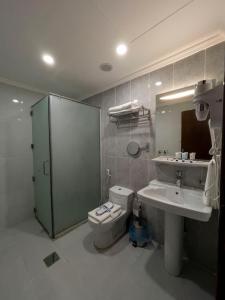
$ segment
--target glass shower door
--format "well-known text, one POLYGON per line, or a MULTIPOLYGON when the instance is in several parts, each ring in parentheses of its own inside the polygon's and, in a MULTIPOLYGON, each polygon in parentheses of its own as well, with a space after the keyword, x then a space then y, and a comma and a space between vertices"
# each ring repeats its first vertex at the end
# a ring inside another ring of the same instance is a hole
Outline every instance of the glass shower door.
POLYGON ((54 213, 54 226, 56 235, 66 229, 87 219, 88 212, 96 207, 99 203, 101 195, 100 194, 100 109, 77 102, 51 95, 50 100, 51 130, 52 166, 53 209, 54 213))
POLYGON ((50 159, 49 136, 49 114, 48 97, 47 97, 35 104, 32 108, 32 124, 33 146, 34 144, 33 153, 34 191, 36 214, 37 218, 43 226, 48 232, 50 236, 53 236, 52 227, 53 221, 52 223, 51 198, 51 190, 50 167, 50 159))

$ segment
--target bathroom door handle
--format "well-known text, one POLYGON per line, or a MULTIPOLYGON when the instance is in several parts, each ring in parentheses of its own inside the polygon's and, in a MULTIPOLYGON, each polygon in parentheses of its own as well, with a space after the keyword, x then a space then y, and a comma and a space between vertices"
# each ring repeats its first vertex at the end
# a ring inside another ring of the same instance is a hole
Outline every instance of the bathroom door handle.
POLYGON ((49 162, 48 160, 45 161, 43 161, 43 174, 44 176, 48 176, 49 174, 49 164, 48 166, 49 162))

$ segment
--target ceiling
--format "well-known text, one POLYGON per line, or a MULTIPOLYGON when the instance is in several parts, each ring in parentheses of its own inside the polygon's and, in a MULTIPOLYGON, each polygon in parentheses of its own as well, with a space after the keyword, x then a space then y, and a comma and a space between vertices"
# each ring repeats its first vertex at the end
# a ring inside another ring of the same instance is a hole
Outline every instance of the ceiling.
POLYGON ((159 0, 75 0, 47 0, 43 1, 31 0, 1 0, 0 19, 0 77, 33 87, 37 89, 65 95, 79 100, 103 90, 114 85, 148 64, 195 41, 203 38, 219 30, 225 32, 225 0, 171 0, 167 1, 159 0), (126 56, 118 57, 115 52, 116 45, 122 41, 128 44, 129 50, 126 56), (55 57, 56 63, 54 67, 47 66, 41 60, 41 55, 45 52, 50 53, 55 57), (99 69, 99 65, 104 62, 110 62, 114 69, 110 72, 103 72, 99 69))

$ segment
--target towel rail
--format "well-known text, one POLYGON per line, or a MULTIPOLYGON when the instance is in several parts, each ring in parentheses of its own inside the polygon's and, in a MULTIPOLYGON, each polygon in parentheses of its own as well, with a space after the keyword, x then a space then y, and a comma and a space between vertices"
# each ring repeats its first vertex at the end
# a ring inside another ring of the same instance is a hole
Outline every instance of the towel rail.
POLYGON ((139 111, 133 112, 132 111, 126 114, 120 115, 121 114, 116 115, 112 115, 108 114, 110 119, 110 122, 115 123, 117 126, 117 128, 122 127, 123 127, 129 124, 129 127, 133 125, 134 126, 143 125, 150 122, 151 118, 150 109, 148 109, 143 106, 141 106, 139 111))

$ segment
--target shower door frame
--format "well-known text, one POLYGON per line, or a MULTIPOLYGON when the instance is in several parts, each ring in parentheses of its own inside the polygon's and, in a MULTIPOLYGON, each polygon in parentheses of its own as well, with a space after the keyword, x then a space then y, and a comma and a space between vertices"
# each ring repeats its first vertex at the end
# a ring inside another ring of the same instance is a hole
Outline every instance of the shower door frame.
MULTIPOLYGON (((224 283, 225 273, 225 107, 224 103, 225 97, 225 85, 223 88, 223 110, 222 133, 222 141, 221 162, 221 166, 220 189, 220 200, 219 215, 218 238, 218 253, 217 274, 217 280, 216 299, 219 300, 224 300, 225 298, 225 287, 224 283)), ((224 66, 224 83, 225 81, 225 64, 224 66)))
MULTIPOLYGON (((50 237, 53 239, 55 238, 54 218, 53 207, 53 198, 52 179, 52 158, 51 139, 51 130, 50 103, 50 94, 49 94, 40 99, 40 100, 31 106, 31 110, 30 114, 32 118, 33 116, 33 108, 38 104, 43 101, 44 101, 45 98, 47 98, 48 106, 48 121, 47 119, 48 125, 49 147, 49 169, 50 193, 50 198, 51 216, 51 232, 50 232, 40 219, 38 216, 37 210, 35 206, 34 211, 34 213, 37 220, 50 237)), ((32 146, 33 151, 35 151, 34 149, 35 145, 33 143, 32 146)), ((33 177, 34 185, 35 183, 35 173, 33 177)), ((33 154, 33 160, 34 158, 34 152, 33 154)), ((33 128, 33 123, 32 126, 33 128)))

